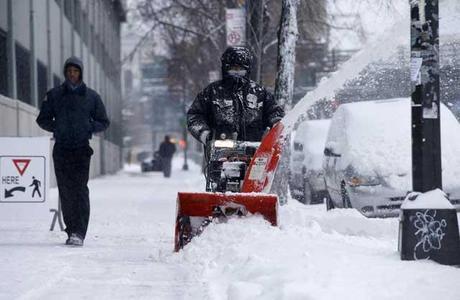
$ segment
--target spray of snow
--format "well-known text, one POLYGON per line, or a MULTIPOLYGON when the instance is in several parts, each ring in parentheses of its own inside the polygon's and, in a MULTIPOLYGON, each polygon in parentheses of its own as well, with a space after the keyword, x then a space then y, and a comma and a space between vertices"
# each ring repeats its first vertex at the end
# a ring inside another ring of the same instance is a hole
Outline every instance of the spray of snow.
MULTIPOLYGON (((402 46, 408 49, 410 40, 409 35, 410 22, 409 11, 409 3, 404 4, 405 9, 401 9, 403 5, 398 5, 401 14, 394 14, 394 24, 383 32, 379 37, 372 40, 349 60, 343 64, 339 70, 329 78, 322 81, 316 89, 306 94, 299 102, 286 116, 283 121, 286 127, 286 134, 290 133, 298 119, 317 101, 334 97, 336 91, 344 86, 346 82, 358 76, 365 67, 374 62, 387 59, 394 55, 398 48, 402 46)), ((440 1, 440 34, 441 44, 445 44, 457 40, 460 26, 460 21, 458 17, 460 13, 460 2, 453 0, 440 1)))
POLYGON ((316 89, 306 94, 292 110, 288 112, 283 121, 286 127, 286 133, 290 132, 299 118, 318 100, 326 98, 332 98, 337 90, 343 86, 349 80, 358 76, 361 71, 372 62, 379 59, 384 59, 395 53, 397 46, 404 44, 408 44, 408 40, 406 36, 400 34, 402 28, 409 28, 409 19, 408 13, 402 17, 386 32, 378 39, 373 42, 355 55, 349 60, 343 64, 339 70, 329 78, 321 82, 316 89))

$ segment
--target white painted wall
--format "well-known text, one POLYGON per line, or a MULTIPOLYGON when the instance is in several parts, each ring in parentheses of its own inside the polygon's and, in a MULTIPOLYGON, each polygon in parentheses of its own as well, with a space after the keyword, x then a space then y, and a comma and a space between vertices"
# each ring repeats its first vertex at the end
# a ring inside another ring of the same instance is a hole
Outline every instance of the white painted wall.
POLYGON ((12 100, 1 95, 0 96, 0 136, 11 137, 17 136, 17 101, 12 100))

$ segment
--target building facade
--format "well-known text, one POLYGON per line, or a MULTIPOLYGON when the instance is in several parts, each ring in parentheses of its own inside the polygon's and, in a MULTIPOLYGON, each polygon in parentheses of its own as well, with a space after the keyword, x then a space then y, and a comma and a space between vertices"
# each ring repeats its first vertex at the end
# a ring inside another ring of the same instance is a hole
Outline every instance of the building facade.
POLYGON ((121 164, 105 163, 104 159, 107 154, 112 162, 117 153, 121 153, 122 140, 121 119, 122 100, 121 93, 121 67, 120 60, 121 42, 120 37, 121 25, 125 20, 124 2, 120 0, 0 0, 0 93, 3 105, 0 104, 0 115, 8 113, 7 104, 17 100, 17 107, 22 107, 29 111, 30 117, 16 118, 16 132, 6 127, 12 127, 0 121, 0 136, 19 136, 45 134, 34 127, 34 118, 48 90, 63 82, 63 63, 69 56, 76 56, 82 59, 84 66, 83 76, 85 83, 99 93, 105 104, 111 123, 109 130, 102 136, 96 138, 101 145, 94 146, 101 151, 101 173, 112 172, 119 168, 121 164))

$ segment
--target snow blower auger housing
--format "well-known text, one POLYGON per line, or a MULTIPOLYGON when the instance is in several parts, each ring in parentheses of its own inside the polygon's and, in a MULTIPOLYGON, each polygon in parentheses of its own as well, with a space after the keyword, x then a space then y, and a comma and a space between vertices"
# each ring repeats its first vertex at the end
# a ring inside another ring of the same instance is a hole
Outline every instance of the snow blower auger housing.
POLYGON ((277 226, 278 197, 272 194, 268 194, 279 159, 283 140, 282 135, 283 125, 279 123, 274 126, 260 143, 229 140, 215 140, 210 143, 208 151, 207 166, 205 170, 206 178, 206 192, 188 193, 178 193, 175 232, 175 252, 179 251, 195 236, 199 235, 209 223, 214 222, 218 223, 225 222, 228 218, 245 216, 253 214, 261 214, 272 226, 277 226))

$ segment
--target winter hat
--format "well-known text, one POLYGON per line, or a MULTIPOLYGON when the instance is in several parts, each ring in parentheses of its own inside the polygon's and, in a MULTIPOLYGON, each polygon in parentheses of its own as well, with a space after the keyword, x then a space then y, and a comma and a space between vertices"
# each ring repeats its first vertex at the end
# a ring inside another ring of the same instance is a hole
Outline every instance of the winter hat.
POLYGON ((228 47, 221 57, 222 69, 223 74, 226 74, 230 67, 235 66, 239 66, 245 69, 249 75, 252 62, 252 56, 250 50, 245 47, 228 47))
POLYGON ((83 78, 83 70, 84 70, 82 61, 77 57, 75 56, 71 56, 73 57, 70 57, 65 61, 63 70, 64 76, 65 78, 65 75, 67 67, 72 66, 73 66, 79 69, 80 71, 80 80, 84 79, 83 78))

